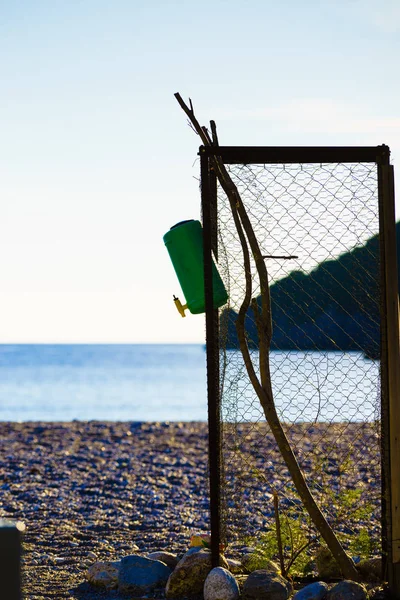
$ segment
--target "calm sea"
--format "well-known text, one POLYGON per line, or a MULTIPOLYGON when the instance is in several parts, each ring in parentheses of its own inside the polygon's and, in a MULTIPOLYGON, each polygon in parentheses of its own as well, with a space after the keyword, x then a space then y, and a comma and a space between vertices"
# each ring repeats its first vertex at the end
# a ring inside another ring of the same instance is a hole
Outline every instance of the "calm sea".
MULTIPOLYGON (((206 355, 203 345, 0 345, 0 421, 28 421, 32 420, 55 421, 88 420, 159 421, 207 421, 206 355)), ((271 367, 277 406, 287 420, 373 420, 376 416, 379 381, 379 365, 366 359, 360 354, 304 352, 288 353, 272 352, 271 367)), ((225 415, 228 419, 257 420, 262 417, 245 377, 240 353, 233 351, 228 353, 227 376, 225 390, 227 404, 225 415)))

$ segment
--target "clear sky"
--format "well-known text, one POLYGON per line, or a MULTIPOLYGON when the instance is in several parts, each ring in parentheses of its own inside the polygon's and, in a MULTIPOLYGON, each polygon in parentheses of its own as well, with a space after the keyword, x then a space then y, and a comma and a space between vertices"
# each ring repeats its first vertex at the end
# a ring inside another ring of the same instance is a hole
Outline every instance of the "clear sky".
POLYGON ((24 0, 9 2, 0 2, 0 343, 16 342, 204 342, 204 316, 180 317, 172 303, 172 294, 182 295, 161 236, 177 221, 200 217, 198 138, 190 129, 173 93, 192 98, 201 124, 216 119, 221 145, 390 145, 399 183, 400 161, 400 0, 305 0, 193 1, 79 0, 24 0))

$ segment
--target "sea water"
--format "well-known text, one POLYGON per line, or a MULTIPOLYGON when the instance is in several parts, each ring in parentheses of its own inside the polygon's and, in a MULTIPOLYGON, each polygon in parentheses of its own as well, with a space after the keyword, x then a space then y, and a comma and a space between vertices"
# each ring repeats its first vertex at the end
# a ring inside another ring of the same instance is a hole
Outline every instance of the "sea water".
POLYGON ((0 420, 15 421, 40 420, 48 421, 99 420, 166 421, 207 420, 206 378, 206 360, 203 345, 0 345, 0 420))
MULTIPOLYGON (((141 345, 0 345, 0 421, 68 421, 75 420, 143 421, 207 421, 206 355, 204 345, 199 344, 141 345)), ((379 399, 379 364, 366 359, 359 353, 307 352, 271 352, 271 371, 276 404, 283 419, 290 421, 375 420, 379 399)), ((240 353, 234 350, 227 352, 223 415, 226 420, 263 420, 262 410, 247 379, 240 353)))

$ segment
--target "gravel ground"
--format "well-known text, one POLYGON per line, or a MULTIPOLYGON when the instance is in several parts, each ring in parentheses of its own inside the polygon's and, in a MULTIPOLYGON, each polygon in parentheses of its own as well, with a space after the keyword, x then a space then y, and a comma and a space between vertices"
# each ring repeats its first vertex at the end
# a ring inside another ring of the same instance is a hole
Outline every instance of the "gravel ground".
MULTIPOLYGON (((25 523, 23 570, 23 592, 26 599, 58 599, 95 600, 103 598, 118 598, 116 592, 106 594, 92 589, 85 581, 86 568, 96 560, 119 560, 122 556, 135 552, 142 554, 157 550, 167 550, 181 554, 187 549, 191 534, 208 531, 207 423, 124 423, 91 421, 64 423, 0 423, 0 517, 20 520, 25 523)), ((309 448, 310 438, 302 434, 299 439, 309 448)), ((349 436, 354 438, 354 431, 349 431, 349 436)))

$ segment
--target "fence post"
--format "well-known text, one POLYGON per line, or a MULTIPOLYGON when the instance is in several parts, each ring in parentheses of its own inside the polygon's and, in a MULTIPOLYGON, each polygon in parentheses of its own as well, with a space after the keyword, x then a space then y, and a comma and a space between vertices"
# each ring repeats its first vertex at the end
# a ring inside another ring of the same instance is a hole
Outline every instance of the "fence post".
POLYGON ((211 174, 209 160, 201 146, 200 150, 201 164, 201 186, 204 253, 204 274, 206 317, 206 337, 207 371, 209 446, 209 473, 210 495, 211 545, 211 556, 213 568, 219 566, 220 528, 220 452, 221 447, 220 424, 219 371, 218 310, 213 308, 212 255, 212 250, 215 250, 216 234, 215 224, 212 223, 213 206, 216 200, 214 196, 216 192, 215 174, 211 174))
POLYGON ((383 442, 386 447, 386 465, 384 465, 384 486, 386 510, 386 532, 382 532, 386 540, 386 569, 390 592, 393 598, 400 599, 400 441, 400 350, 399 325, 398 267, 397 263, 393 165, 381 164, 379 168, 379 179, 381 196, 382 242, 382 249, 385 297, 384 302, 383 337, 386 348, 383 348, 386 361, 382 360, 382 367, 385 371, 386 382, 384 386, 387 396, 385 409, 387 414, 383 425, 387 425, 383 432, 389 439, 383 442))
POLYGON ((24 523, 18 522, 14 522, 6 520, 0 520, 0 570, 1 592, 1 598, 9 600, 21 600, 21 569, 20 565, 21 557, 21 535, 25 529, 24 523))

